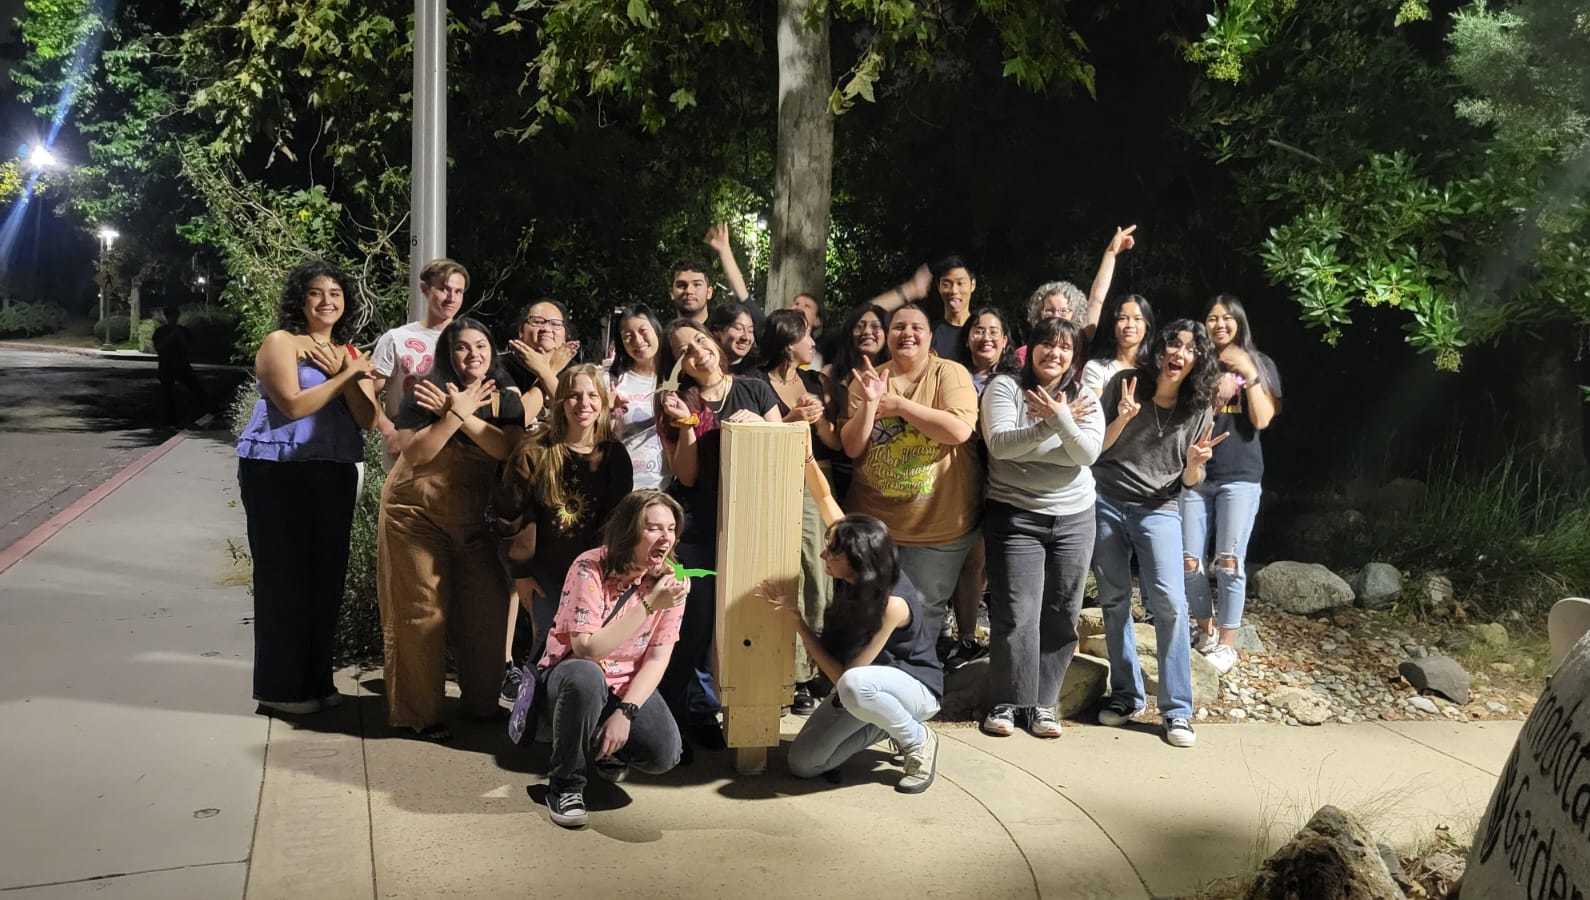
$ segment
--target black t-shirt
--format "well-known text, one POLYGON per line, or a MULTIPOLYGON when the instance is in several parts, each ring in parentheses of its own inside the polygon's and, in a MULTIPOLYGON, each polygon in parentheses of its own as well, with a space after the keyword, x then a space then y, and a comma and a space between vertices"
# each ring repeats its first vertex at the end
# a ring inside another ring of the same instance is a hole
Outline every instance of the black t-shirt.
POLYGON ((188 343, 190 336, 189 330, 180 324, 168 322, 157 328, 151 337, 151 341, 158 356, 158 367, 164 369, 185 368, 190 366, 188 343))
POLYGON ((634 471, 629 455, 621 441, 607 440, 589 454, 567 453, 561 479, 567 503, 561 510, 545 507, 538 491, 506 467, 492 505, 494 515, 506 522, 509 533, 516 533, 531 523, 536 526, 535 555, 527 565, 550 598, 561 591, 564 577, 577 556, 601 544, 602 531, 618 502, 632 490, 634 471))
MULTIPOLYGON (((676 478, 668 489, 687 512, 687 525, 680 542, 716 545, 721 456, 721 435, 718 425, 742 409, 760 416, 780 405, 778 399, 768 382, 749 377, 735 377, 721 404, 704 403, 693 386, 681 393, 685 403, 701 420, 697 427, 697 476, 695 485, 687 486, 676 478)), ((676 440, 667 427, 660 424, 659 431, 666 445, 672 446, 676 440)))
MULTIPOLYGON (((509 427, 522 428, 524 424, 524 411, 519 393, 515 390, 500 388, 496 390, 492 403, 480 407, 475 413, 476 417, 499 428, 509 427)), ((438 420, 438 416, 419 405, 414 391, 409 391, 405 396, 397 414, 393 419, 394 427, 400 430, 418 430, 426 427, 438 420)), ((448 440, 474 443, 460 428, 448 440)), ((434 379, 428 380, 445 391, 445 386, 434 379)))
MULTIPOLYGON (((910 619, 891 633, 872 664, 895 668, 917 679, 937 697, 942 697, 944 686, 942 665, 936 652, 937 634, 923 611, 921 595, 903 570, 890 593, 905 600, 910 612, 910 619)), ((825 648, 844 664, 873 638, 871 634, 865 636, 825 631, 820 638, 825 648)), ((846 603, 845 593, 851 586, 841 581, 835 584, 835 605, 846 603)))
POLYGON ((933 325, 931 346, 938 356, 945 359, 959 361, 961 357, 961 342, 962 326, 951 325, 948 321, 940 320, 933 325))
MULTIPOLYGON (((1206 478, 1211 481, 1261 483, 1264 470, 1260 431, 1254 427, 1248 413, 1248 397, 1245 385, 1238 384, 1234 394, 1222 404, 1216 397, 1213 432, 1216 436, 1229 432, 1231 436, 1214 448, 1212 459, 1206 464, 1206 478)), ((1263 353, 1256 353, 1254 359, 1267 390, 1278 401, 1282 395, 1281 379, 1273 360, 1263 353)))
MULTIPOLYGON (((505 375, 522 395, 527 396, 532 389, 541 390, 540 379, 513 354, 504 354, 502 358, 501 373, 505 375)), ((550 407, 552 398, 547 396, 543 398, 543 409, 550 407)), ((558 373, 559 377, 571 365, 577 361, 572 359, 558 373)))

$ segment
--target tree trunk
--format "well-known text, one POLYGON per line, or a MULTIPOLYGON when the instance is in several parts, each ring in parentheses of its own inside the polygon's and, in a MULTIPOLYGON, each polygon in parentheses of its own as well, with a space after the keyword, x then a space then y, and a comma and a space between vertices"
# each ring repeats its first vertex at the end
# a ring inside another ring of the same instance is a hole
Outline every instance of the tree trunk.
POLYGON ((129 296, 129 342, 138 341, 139 324, 141 309, 141 282, 134 281, 130 287, 129 296))
POLYGON ((812 0, 779 0, 777 39, 779 63, 779 102, 770 268, 765 306, 768 310, 789 307, 797 293, 811 293, 821 302, 824 286, 831 192, 834 122, 827 103, 832 88, 828 21, 825 15, 809 26, 806 18, 812 0))
MULTIPOLYGON (((1584 441, 1586 408, 1580 392, 1581 369, 1574 344, 1560 334, 1540 341, 1520 341, 1520 375, 1514 382, 1518 435, 1550 467, 1560 474, 1572 477, 1590 473, 1584 441)), ((1570 334, 1576 334, 1570 329, 1562 329, 1570 334)))

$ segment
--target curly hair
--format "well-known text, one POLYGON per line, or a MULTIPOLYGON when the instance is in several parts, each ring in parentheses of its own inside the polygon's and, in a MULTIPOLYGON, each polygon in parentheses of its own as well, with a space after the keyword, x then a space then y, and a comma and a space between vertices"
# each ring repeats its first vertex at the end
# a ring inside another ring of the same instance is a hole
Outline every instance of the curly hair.
POLYGON ((347 344, 354 338, 365 319, 364 302, 357 291, 352 290, 353 282, 343 270, 324 260, 315 259, 306 261, 289 273, 282 292, 278 312, 278 328, 293 334, 307 334, 309 330, 306 308, 310 286, 318 278, 325 277, 335 282, 342 292, 344 305, 342 314, 332 328, 331 341, 337 344, 347 344))
POLYGON ((1140 401, 1151 402, 1167 345, 1183 331, 1192 334, 1195 356, 1191 370, 1185 376, 1178 390, 1176 412, 1178 416, 1196 414, 1209 408, 1219 380, 1220 372, 1214 347, 1203 325, 1188 319, 1177 319, 1163 326, 1154 336, 1147 365, 1140 365, 1137 370, 1137 391, 1140 401))
POLYGON ((1051 281, 1039 285, 1028 298, 1025 309, 1026 315, 1029 325, 1036 325, 1042 316, 1043 306, 1051 296, 1060 295, 1066 300, 1068 313, 1066 317, 1076 321, 1083 315, 1087 306, 1087 296, 1074 284, 1068 281, 1051 281))

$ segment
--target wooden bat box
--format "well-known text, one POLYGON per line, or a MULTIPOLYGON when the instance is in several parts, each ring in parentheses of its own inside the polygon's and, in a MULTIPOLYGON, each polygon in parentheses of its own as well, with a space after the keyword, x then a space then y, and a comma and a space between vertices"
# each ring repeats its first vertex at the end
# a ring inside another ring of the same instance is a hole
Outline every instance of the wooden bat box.
POLYGON ((792 701, 795 629, 788 617, 777 614, 756 590, 765 579, 794 586, 798 597, 804 484, 803 467, 807 449, 806 424, 724 423, 721 427, 721 478, 716 589, 716 677, 724 710, 726 742, 736 750, 736 768, 745 773, 765 770, 766 749, 779 743, 781 709, 792 701))

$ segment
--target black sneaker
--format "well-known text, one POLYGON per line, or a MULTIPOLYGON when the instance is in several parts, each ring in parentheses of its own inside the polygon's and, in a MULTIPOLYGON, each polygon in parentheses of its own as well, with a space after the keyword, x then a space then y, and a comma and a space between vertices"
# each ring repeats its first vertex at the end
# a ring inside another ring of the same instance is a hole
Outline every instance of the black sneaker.
POLYGON ((989 649, 972 638, 963 638, 957 642, 947 655, 944 661, 944 668, 948 671, 956 670, 976 660, 986 657, 989 653, 989 649))
POLYGON ((498 704, 502 709, 511 711, 517 701, 522 681, 522 673, 518 666, 509 661, 506 667, 504 678, 500 690, 498 704))
POLYGON ((1108 698, 1098 714, 1098 722, 1102 725, 1114 727, 1125 725, 1138 712, 1125 697, 1112 697, 1108 698))
POLYGON ((1195 745, 1196 739, 1194 729, 1188 720, 1183 718, 1172 718, 1164 721, 1164 737, 1167 743, 1174 747, 1183 748, 1189 748, 1195 745))
POLYGON ((577 791, 555 792, 549 789, 546 800, 551 820, 564 828, 580 828, 588 825, 588 815, 582 793, 577 791))
POLYGON ((819 703, 806 685, 802 684, 795 688, 790 711, 797 716, 810 716, 816 709, 819 703))

